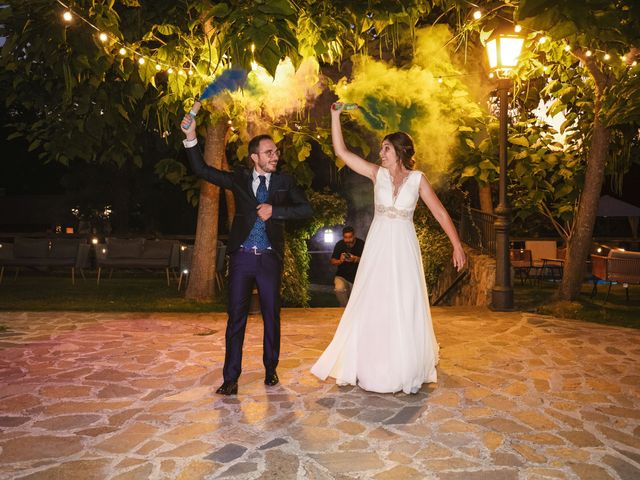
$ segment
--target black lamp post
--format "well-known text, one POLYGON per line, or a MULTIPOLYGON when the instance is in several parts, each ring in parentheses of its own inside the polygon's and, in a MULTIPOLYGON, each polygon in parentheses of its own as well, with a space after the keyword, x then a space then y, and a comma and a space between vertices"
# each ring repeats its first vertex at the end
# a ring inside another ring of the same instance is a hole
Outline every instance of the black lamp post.
POLYGON ((507 197, 507 159, 508 91, 512 84, 510 76, 512 69, 516 66, 524 40, 522 37, 512 34, 505 34, 497 33, 487 43, 487 50, 491 71, 497 78, 497 87, 499 102, 499 118, 500 122, 499 145, 499 202, 495 212, 496 216, 494 224, 496 239, 496 272, 495 283, 492 293, 492 308, 497 311, 507 311, 513 309, 513 290, 511 276, 509 249, 509 235, 511 211, 507 197))

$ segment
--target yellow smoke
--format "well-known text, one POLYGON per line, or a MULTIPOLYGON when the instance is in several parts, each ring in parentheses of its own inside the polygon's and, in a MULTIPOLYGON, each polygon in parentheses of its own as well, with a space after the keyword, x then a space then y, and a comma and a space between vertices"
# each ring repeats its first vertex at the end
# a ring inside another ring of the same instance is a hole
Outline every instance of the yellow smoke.
POLYGON ((235 102, 235 106, 242 114, 247 123, 246 127, 247 131, 241 131, 241 136, 247 138, 257 133, 268 132, 272 124, 304 111, 308 104, 312 102, 322 91, 319 74, 319 65, 315 58, 307 58, 302 61, 297 70, 289 58, 285 58, 279 64, 273 77, 260 65, 254 62, 252 70, 248 75, 246 87, 233 93, 232 97, 235 102))
POLYGON ((364 57, 356 58, 352 77, 348 82, 345 78, 339 82, 336 92, 342 101, 357 103, 364 107, 364 112, 354 113, 354 119, 367 127, 375 129, 380 138, 386 134, 399 130, 407 131, 414 139, 416 150, 416 169, 426 171, 432 181, 437 182, 451 163, 458 141, 458 129, 461 117, 480 114, 480 110, 464 82, 466 73, 455 65, 450 48, 445 46, 452 36, 446 26, 437 26, 418 30, 414 59, 409 67, 399 68, 364 57))

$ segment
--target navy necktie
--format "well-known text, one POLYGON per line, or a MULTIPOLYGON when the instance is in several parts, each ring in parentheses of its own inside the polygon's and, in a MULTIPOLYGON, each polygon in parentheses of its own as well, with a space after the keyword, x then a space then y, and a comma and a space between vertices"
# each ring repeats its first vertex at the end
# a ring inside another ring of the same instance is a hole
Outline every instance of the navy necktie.
MULTIPOLYGON (((244 247, 249 248, 255 247, 259 250, 263 250, 268 248, 271 246, 267 235, 265 222, 258 217, 247 239, 243 244, 244 247)), ((256 192, 256 198, 260 204, 265 203, 268 198, 268 193, 266 185, 266 177, 260 174, 259 179, 260 182, 256 192)))

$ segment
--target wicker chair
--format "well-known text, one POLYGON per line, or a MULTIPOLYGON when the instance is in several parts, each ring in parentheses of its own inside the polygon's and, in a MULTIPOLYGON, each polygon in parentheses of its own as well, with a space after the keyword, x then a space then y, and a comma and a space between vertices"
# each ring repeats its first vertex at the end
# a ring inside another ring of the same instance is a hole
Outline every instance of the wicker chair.
POLYGON ((593 283, 592 298, 597 294, 597 284, 599 280, 609 283, 607 294, 604 301, 606 302, 610 293, 613 283, 621 283, 625 289, 626 299, 629 300, 629 284, 640 284, 640 252, 627 252, 623 250, 611 250, 607 256, 595 255, 591 255, 591 259, 593 283))

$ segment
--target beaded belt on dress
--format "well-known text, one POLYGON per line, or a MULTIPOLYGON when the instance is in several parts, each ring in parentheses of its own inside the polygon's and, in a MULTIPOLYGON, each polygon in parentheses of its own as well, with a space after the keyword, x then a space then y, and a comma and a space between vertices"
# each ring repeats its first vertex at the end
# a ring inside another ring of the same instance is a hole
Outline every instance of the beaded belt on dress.
POLYGON ((412 208, 411 210, 399 209, 393 206, 388 207, 380 204, 376 204, 375 209, 376 215, 381 215, 385 216, 389 218, 397 218, 407 220, 412 220, 414 211, 412 208))

